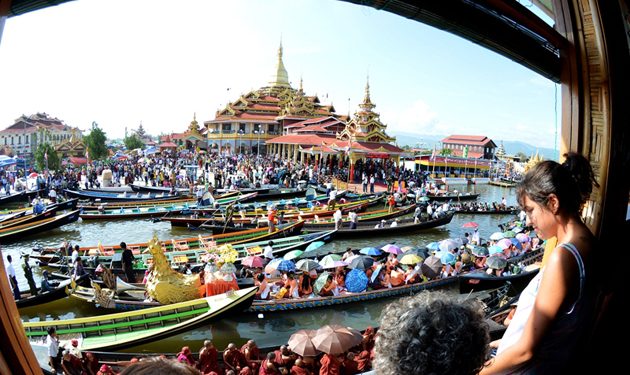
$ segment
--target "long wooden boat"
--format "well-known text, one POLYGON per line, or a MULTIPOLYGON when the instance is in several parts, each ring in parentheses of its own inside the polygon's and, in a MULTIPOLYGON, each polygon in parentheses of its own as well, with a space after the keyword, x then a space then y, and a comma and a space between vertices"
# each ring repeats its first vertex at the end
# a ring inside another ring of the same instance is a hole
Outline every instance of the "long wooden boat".
POLYGON ((161 193, 159 194, 153 193, 148 193, 144 194, 138 193, 113 193, 101 192, 81 191, 64 189, 64 192, 69 196, 85 200, 99 200, 104 202, 107 201, 137 201, 160 200, 168 200, 182 198, 176 194, 161 193))
MULTIPOLYGON (((196 198, 183 197, 183 198, 163 200, 136 201, 120 202, 105 202, 93 203, 93 202, 81 204, 81 208, 85 210, 113 209, 128 208, 150 207, 159 205, 182 204, 188 203, 190 205, 198 203, 196 198)), ((231 197, 237 195, 235 191, 217 196, 214 199, 219 199, 231 197)))
MULTIPOLYGON (((273 256, 281 256, 288 252, 293 250, 304 249, 310 244, 317 241, 329 242, 334 238, 335 230, 316 232, 287 237, 281 237, 273 239, 273 256)), ((190 249, 182 251, 168 251, 164 253, 172 264, 180 264, 184 263, 197 264, 203 262, 203 258, 207 253, 207 249, 190 249)), ((67 270, 67 264, 59 262, 61 258, 58 254, 50 254, 40 255, 32 253, 31 258, 39 260, 39 265, 63 270, 67 270)), ((267 246, 269 239, 265 240, 249 242, 233 245, 233 247, 239 254, 238 264, 239 260, 248 255, 252 249, 260 248, 261 249, 267 246)), ((138 263, 135 268, 139 273, 143 273, 146 269, 147 265, 151 263, 151 254, 135 254, 138 263)), ((81 256, 87 271, 94 269, 97 265, 93 263, 92 256, 81 256)), ((112 256, 103 255, 98 257, 99 264, 110 264, 111 268, 112 256)), ((114 267, 112 271, 117 274, 122 272, 122 270, 114 267)))
POLYGON ((34 198, 38 196, 44 196, 44 190, 33 190, 31 191, 22 191, 8 195, 0 195, 0 206, 7 203, 22 202, 30 202, 34 198))
MULTIPOLYGON (((135 192, 146 193, 168 193, 172 190, 170 187, 148 186, 144 186, 135 184, 131 184, 127 186, 129 186, 131 190, 135 192)), ((175 187, 175 190, 179 193, 183 195, 190 194, 190 188, 175 187)))
POLYGON ((492 289, 496 288, 508 282, 512 284, 516 290, 521 291, 539 271, 540 265, 536 263, 541 261, 544 251, 542 247, 520 257, 510 259, 509 263, 519 263, 526 268, 516 275, 500 276, 486 274, 485 269, 476 270, 472 272, 466 273, 459 276, 459 285, 460 293, 468 293, 472 291, 476 291, 492 289))
MULTIPOLYGON (((286 237, 294 236, 300 233, 304 224, 303 220, 298 222, 292 223, 276 227, 275 231, 270 233, 268 228, 262 228, 246 230, 238 232, 220 235, 201 236, 178 239, 162 240, 161 245, 165 252, 169 251, 187 249, 206 249, 212 244, 220 246, 228 243, 232 245, 256 241, 260 241, 286 237)), ((112 255, 116 252, 120 252, 120 244, 113 245, 103 245, 100 250, 98 246, 84 246, 79 249, 79 254, 84 256, 95 255, 112 255)), ((138 254, 148 246, 148 242, 127 244, 127 247, 138 254)), ((41 248, 33 250, 41 255, 46 254, 54 254, 59 250, 56 248, 41 248)), ((37 254, 32 254, 31 257, 37 258, 37 254)))
MULTIPOLYGON (((412 204, 404 207, 396 208, 391 212, 387 209, 378 210, 365 212, 357 215, 357 220, 359 223, 364 222, 379 222, 382 220, 388 220, 408 214, 415 210, 416 205, 412 204)), ((310 230, 322 230, 318 228, 334 228, 334 221, 330 218, 325 218, 316 222, 312 220, 307 220, 303 229, 310 230)), ((342 227, 346 227, 349 226, 349 219, 345 216, 342 220, 342 227)), ((375 223, 371 223, 373 228, 375 223)))
MULTIPOLYGON (((398 225, 392 228, 388 222, 381 228, 376 228, 377 222, 359 222, 356 229, 350 229, 347 223, 338 229, 335 235, 338 238, 346 238, 369 237, 384 235, 393 235, 403 233, 410 233, 445 225, 451 222, 454 215, 454 211, 450 211, 446 214, 438 218, 414 223, 414 219, 406 219, 398 220, 398 225)), ((334 224, 329 224, 317 227, 321 230, 328 229, 334 229, 334 224)))
MULTIPOLYGON (((256 212, 263 212, 272 206, 280 211, 287 210, 293 210, 298 207, 306 208, 310 202, 312 204, 318 204, 315 202, 320 202, 320 204, 328 201, 328 196, 322 195, 317 196, 310 200, 305 198, 283 199, 273 201, 261 202, 257 202, 241 203, 245 200, 250 200, 249 195, 255 193, 250 193, 240 196, 245 196, 236 205, 236 209, 240 211, 241 210, 256 212)), ((345 196, 348 193, 345 191, 341 191, 338 196, 339 199, 345 196)))
MULTIPOLYGON (((358 302, 363 302, 371 300, 413 294, 423 290, 446 286, 457 283, 457 276, 451 277, 413 284, 404 285, 396 287, 373 290, 357 293, 347 293, 343 295, 336 296, 305 298, 286 298, 274 300, 255 300, 247 310, 249 312, 270 312, 294 310, 328 306, 358 302)), ((110 308, 114 308, 118 310, 139 310, 160 306, 159 302, 152 301, 152 302, 145 301, 143 297, 138 296, 134 298, 131 293, 126 297, 118 298, 110 302, 101 300, 102 303, 109 303, 110 308)), ((89 296, 73 295, 73 298, 87 301, 94 296, 89 296)))
MULTIPOLYGON (((35 295, 30 295, 30 291, 22 291, 20 299, 15 301, 18 308, 30 307, 50 302, 67 297, 67 288, 70 284, 72 280, 68 279, 69 280, 63 280, 59 282, 52 280, 50 282, 52 289, 45 292, 40 292, 35 295)), ((85 281, 90 279, 88 275, 84 275, 75 280, 77 284, 81 284, 85 281)))
POLYGON ((456 194, 452 194, 436 195, 428 194, 427 196, 430 200, 435 201, 453 201, 474 200, 478 198, 480 194, 476 193, 460 193, 456 194))
POLYGON ((79 210, 75 210, 70 212, 52 217, 35 223, 28 224, 24 224, 4 229, 0 229, 0 243, 6 243, 18 239, 22 239, 27 236, 34 234, 38 234, 76 221, 79 219, 79 210))
POLYGON ((18 212, 13 212, 5 214, 1 217, 0 218, 0 224, 1 224, 7 221, 19 218, 27 214, 28 208, 27 209, 16 211, 18 212))
POLYGON ((196 203, 191 204, 187 203, 182 204, 167 204, 130 208, 106 209, 101 211, 83 210, 80 216, 83 220, 102 220, 125 219, 130 219, 148 217, 159 217, 172 214, 180 214, 191 209, 197 207, 196 203))
POLYGON ((47 219, 54 217, 59 211, 67 209, 76 209, 78 199, 75 198, 64 202, 57 203, 44 207, 44 211, 39 214, 29 213, 17 218, 12 220, 7 220, 0 222, 0 229, 4 229, 20 225, 34 223, 47 219))
POLYGON ((78 339, 78 350, 116 350, 139 345, 151 341, 159 340, 202 325, 227 314, 246 309, 250 306, 258 288, 254 287, 223 294, 180 303, 161 306, 149 309, 82 318, 35 322, 22 322, 28 338, 36 343, 43 344, 41 339, 46 337, 48 327, 54 327, 61 340, 78 339))
POLYGON ((474 210, 458 207, 451 207, 455 212, 457 214, 481 215, 514 215, 518 213, 519 209, 515 207, 509 207, 505 209, 494 210, 474 210))
POLYGON ((502 187, 507 188, 517 187, 517 183, 516 182, 512 182, 500 180, 489 180, 488 183, 490 185, 502 187))

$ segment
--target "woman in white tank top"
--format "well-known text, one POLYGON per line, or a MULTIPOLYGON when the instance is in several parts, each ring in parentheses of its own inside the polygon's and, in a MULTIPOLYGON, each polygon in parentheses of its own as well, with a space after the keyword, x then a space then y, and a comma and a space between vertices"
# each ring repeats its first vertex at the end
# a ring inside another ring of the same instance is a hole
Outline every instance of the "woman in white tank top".
POLYGON ((588 324, 592 295, 589 277, 589 266, 595 239, 580 217, 580 211, 591 192, 594 179, 590 164, 582 155, 572 154, 564 155, 566 159, 562 165, 552 161, 541 162, 528 172, 517 190, 519 202, 527 214, 527 223, 533 226, 540 238, 545 239, 556 237, 560 244, 554 250, 547 263, 522 293, 515 315, 502 340, 491 343, 491 347, 498 347, 497 356, 489 361, 479 374, 559 374, 566 370, 574 350, 588 324))

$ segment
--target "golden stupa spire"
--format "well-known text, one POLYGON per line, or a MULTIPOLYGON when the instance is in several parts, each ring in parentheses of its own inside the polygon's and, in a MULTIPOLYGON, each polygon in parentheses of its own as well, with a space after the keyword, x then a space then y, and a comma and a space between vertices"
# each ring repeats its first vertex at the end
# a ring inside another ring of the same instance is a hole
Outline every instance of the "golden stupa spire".
POLYGON ((271 86, 290 87, 288 78, 288 74, 285 67, 283 63, 283 52, 282 41, 280 41, 280 45, 278 51, 278 58, 276 70, 275 74, 273 78, 272 82, 270 82, 271 86))
POLYGON ((371 102, 370 93, 369 79, 369 75, 368 75, 366 80, 366 84, 364 97, 363 102, 358 106, 361 108, 365 111, 369 111, 375 107, 375 105, 371 102))

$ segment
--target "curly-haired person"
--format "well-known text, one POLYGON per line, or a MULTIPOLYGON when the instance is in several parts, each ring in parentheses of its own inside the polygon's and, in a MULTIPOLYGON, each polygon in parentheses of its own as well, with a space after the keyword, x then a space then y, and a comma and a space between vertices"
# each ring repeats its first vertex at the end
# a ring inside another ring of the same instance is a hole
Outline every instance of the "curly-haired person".
POLYGON ((374 370, 376 374, 382 375, 407 374, 435 374, 463 375, 476 374, 482 367, 487 356, 489 342, 488 327, 484 320, 483 310, 479 304, 472 300, 459 302, 454 298, 442 292, 424 292, 389 304, 381 315, 381 326, 376 337, 374 370))

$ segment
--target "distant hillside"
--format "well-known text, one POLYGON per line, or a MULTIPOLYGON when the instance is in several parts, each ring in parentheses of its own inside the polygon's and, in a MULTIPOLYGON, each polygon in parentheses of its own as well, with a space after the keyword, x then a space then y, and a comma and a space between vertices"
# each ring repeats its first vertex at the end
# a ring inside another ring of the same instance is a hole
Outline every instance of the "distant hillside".
MULTIPOLYGON (((447 136, 425 135, 403 132, 395 132, 395 131, 390 134, 395 136, 399 146, 403 146, 407 145, 411 147, 417 147, 433 149, 434 147, 439 148, 441 147, 441 140, 447 136)), ((554 150, 549 148, 540 148, 523 142, 515 141, 503 141, 503 143, 506 153, 512 155, 521 152, 529 157, 538 151, 543 158, 557 160, 558 157, 554 150)), ((494 140, 498 147, 502 140, 494 140)))

